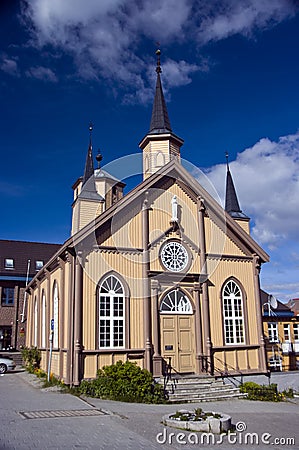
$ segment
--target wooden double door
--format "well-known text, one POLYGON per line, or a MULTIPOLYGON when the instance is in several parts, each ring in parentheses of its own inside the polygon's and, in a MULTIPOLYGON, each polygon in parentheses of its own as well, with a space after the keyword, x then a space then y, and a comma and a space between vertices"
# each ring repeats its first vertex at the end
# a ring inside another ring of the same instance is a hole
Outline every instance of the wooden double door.
POLYGON ((194 327, 194 314, 183 314, 185 315, 176 314, 172 315, 168 314, 160 314, 161 346, 162 355, 167 362, 171 357, 171 366, 176 372, 185 373, 195 372, 195 350, 194 327))

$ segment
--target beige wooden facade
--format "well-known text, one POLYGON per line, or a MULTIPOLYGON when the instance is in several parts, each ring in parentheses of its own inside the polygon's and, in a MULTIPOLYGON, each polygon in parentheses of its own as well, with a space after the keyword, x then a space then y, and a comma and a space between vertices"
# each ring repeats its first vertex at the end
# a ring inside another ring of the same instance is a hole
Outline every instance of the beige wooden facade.
MULTIPOLYGON (((268 261, 268 256, 250 236, 248 219, 233 219, 180 163, 180 148, 183 141, 172 133, 166 119, 167 128, 158 126, 141 141, 140 147, 143 152, 143 183, 122 197, 123 184, 114 179, 115 191, 107 174, 97 169, 95 188, 100 197, 97 208, 94 201, 98 194, 89 199, 80 180, 74 185, 73 234, 29 284, 27 346, 37 345, 42 351, 42 368, 47 371, 49 352, 49 334, 53 339, 52 372, 69 384, 78 385, 83 378, 93 378, 102 366, 121 360, 130 360, 149 370, 157 377, 162 376, 168 363, 176 373, 262 373, 266 371, 265 352, 261 317, 259 275, 261 264, 268 261), (51 334, 50 323, 54 318, 54 330, 51 334)), ((157 88, 161 89, 158 70, 157 88)))
POLYGON ((50 320, 54 318, 57 337, 53 349, 51 371, 68 383, 78 384, 82 378, 95 378, 97 369, 120 359, 134 361, 154 372, 155 377, 163 374, 163 365, 171 359, 173 370, 179 372, 223 371, 248 373, 266 371, 260 316, 259 279, 259 265, 268 258, 245 231, 231 218, 219 206, 176 161, 171 161, 166 168, 144 181, 144 187, 130 193, 73 236, 35 278, 30 285, 27 345, 37 345, 42 351, 42 368, 47 370, 49 347, 50 320), (99 342, 99 285, 110 273, 120 280, 124 289, 124 343, 116 348, 101 348, 99 342), (226 344, 224 334, 222 290, 225 283, 233 278, 242 290, 244 339, 242 343, 226 344), (165 270, 160 257, 161 246, 168 242, 178 241, 183 244, 189 255, 187 271, 175 273, 165 270), (160 311, 161 302, 168 292, 176 289, 180 290, 190 302, 192 308, 188 314, 167 314, 160 311), (180 209, 180 220, 178 224, 171 223, 171 199, 176 195, 180 209), (55 283, 58 288, 58 305, 54 305, 54 296, 55 283), (43 295, 46 300, 45 311, 42 300, 43 295), (188 178, 192 185, 187 185, 188 178))

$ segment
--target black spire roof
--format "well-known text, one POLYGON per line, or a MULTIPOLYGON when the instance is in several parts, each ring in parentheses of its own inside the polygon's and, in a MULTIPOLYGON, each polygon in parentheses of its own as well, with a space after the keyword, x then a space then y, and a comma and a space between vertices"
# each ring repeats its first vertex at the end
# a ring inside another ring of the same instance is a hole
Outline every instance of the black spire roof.
POLYGON ((82 182, 82 186, 84 186, 86 183, 94 173, 94 168, 92 150, 92 131, 93 127, 91 123, 89 127, 90 134, 90 138, 88 150, 86 160, 84 173, 82 182))
POLYGON ((157 53, 157 65, 156 69, 157 75, 156 88, 154 101, 151 120, 150 129, 150 134, 160 134, 172 132, 166 104, 163 92, 161 80, 161 76, 160 75, 162 71, 161 69, 160 58, 161 51, 157 49, 156 55, 157 53))
POLYGON ((244 218, 248 219, 248 217, 244 214, 240 208, 237 196, 232 177, 229 167, 228 162, 228 155, 226 152, 227 166, 226 188, 225 209, 228 212, 232 218, 244 218))
POLYGON ((92 152, 92 131, 93 127, 91 123, 89 127, 90 134, 90 138, 88 150, 86 160, 83 178, 82 183, 82 189, 79 195, 80 198, 99 200, 103 198, 97 193, 95 182, 94 171, 93 157, 92 152))

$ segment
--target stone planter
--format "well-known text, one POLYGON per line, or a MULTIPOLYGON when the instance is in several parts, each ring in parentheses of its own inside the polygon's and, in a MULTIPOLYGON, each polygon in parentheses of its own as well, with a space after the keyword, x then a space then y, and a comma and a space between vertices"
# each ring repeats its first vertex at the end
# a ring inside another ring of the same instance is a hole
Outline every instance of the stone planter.
MULTIPOLYGON (((223 413, 216 412, 212 412, 212 414, 222 416, 218 418, 209 415, 207 418, 199 420, 181 420, 174 418, 173 419, 174 413, 163 416, 163 423, 168 426, 182 429, 190 431, 206 432, 210 432, 215 434, 226 433, 231 427, 231 416, 223 413)), ((179 410, 180 413, 190 415, 194 413, 194 411, 183 410, 179 410)))

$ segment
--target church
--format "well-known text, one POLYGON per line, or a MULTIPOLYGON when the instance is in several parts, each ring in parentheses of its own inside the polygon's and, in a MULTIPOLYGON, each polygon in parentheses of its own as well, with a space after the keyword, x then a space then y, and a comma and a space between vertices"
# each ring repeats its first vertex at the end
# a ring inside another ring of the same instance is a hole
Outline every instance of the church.
POLYGON ((28 286, 27 336, 25 345, 38 347, 42 353, 41 367, 47 372, 51 345, 51 372, 68 384, 78 386, 81 380, 95 377, 98 369, 118 361, 132 361, 147 369, 157 378, 163 376, 166 367, 179 374, 213 374, 217 372, 252 374, 267 372, 260 302, 260 268, 270 258, 250 235, 249 218, 241 211, 229 166, 227 168, 225 209, 221 206, 181 164, 181 148, 184 141, 172 131, 162 87, 160 56, 159 50, 156 70, 157 76, 150 128, 139 144, 143 157, 143 181, 128 193, 124 194, 124 183, 100 167, 101 155, 97 155, 98 168, 94 168, 91 137, 87 154, 84 175, 73 184, 74 198, 72 209, 72 232, 70 237, 36 275, 28 286))

